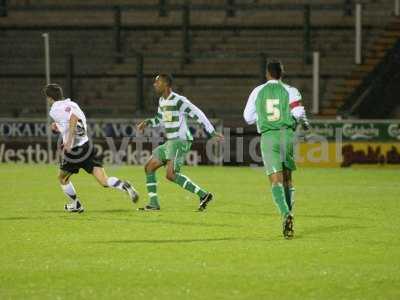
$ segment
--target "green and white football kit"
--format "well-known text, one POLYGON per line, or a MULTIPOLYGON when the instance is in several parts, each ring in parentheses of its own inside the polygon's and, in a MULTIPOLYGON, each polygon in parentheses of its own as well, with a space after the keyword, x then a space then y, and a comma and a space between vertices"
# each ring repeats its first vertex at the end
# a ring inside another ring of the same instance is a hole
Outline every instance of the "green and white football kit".
MULTIPOLYGON (((296 88, 289 86, 278 80, 269 80, 265 84, 258 86, 252 91, 250 95, 244 111, 244 119, 249 124, 257 124, 257 130, 261 135, 261 148, 263 161, 267 175, 281 172, 285 169, 292 171, 296 169, 294 158, 294 130, 297 122, 295 121, 305 117, 305 111, 300 102, 301 96, 299 92, 296 88)), ((289 208, 293 195, 293 188, 287 191, 280 185, 272 187, 273 197, 280 211, 283 216, 289 214, 289 208)))
MULTIPOLYGON (((215 131, 214 127, 201 110, 192 103, 185 97, 176 93, 172 92, 167 98, 160 97, 158 109, 156 116, 145 121, 147 126, 156 127, 163 125, 165 129, 165 133, 167 141, 153 150, 153 156, 162 163, 165 164, 170 160, 174 162, 174 170, 176 177, 174 182, 189 191, 196 194, 201 198, 205 197, 209 193, 201 188, 187 177, 180 173, 181 168, 185 161, 186 156, 191 148, 193 138, 187 122, 189 117, 202 125, 204 129, 210 137, 214 135, 215 131)), ((151 207, 160 208, 159 199, 157 193, 157 184, 155 172, 147 173, 147 188, 151 207)))

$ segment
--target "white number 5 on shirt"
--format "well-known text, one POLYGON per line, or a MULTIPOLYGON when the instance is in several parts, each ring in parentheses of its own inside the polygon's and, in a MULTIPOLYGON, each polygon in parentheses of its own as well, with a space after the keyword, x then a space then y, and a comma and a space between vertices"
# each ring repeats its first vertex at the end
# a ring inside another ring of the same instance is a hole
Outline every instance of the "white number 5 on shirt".
POLYGON ((164 114, 164 122, 172 122, 173 116, 171 111, 165 111, 164 114))
POLYGON ((268 121, 277 121, 280 119, 281 115, 279 107, 279 99, 267 99, 266 102, 266 107, 267 117, 268 121))

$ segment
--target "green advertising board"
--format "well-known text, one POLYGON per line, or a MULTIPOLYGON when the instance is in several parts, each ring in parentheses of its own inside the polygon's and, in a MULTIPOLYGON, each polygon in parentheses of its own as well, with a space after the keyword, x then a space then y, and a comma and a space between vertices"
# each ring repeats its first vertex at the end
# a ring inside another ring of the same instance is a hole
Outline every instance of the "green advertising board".
POLYGON ((343 140, 354 141, 370 141, 393 142, 397 141, 400 142, 400 120, 389 120, 381 121, 377 120, 373 121, 353 121, 345 120, 347 121, 315 120, 311 122, 311 129, 306 132, 302 132, 306 138, 321 137, 334 141, 340 138, 343 140))

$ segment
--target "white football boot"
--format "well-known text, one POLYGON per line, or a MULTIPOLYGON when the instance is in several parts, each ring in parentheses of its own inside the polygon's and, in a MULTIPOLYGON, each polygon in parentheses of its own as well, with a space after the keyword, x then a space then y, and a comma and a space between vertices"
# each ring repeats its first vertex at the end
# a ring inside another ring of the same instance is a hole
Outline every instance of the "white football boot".
POLYGON ((129 196, 133 203, 137 203, 139 199, 139 195, 137 191, 134 188, 130 182, 126 181, 124 181, 122 186, 125 191, 129 194, 129 196))
POLYGON ((65 210, 65 211, 73 213, 80 213, 84 212, 84 208, 80 202, 78 201, 80 200, 75 200, 75 201, 65 204, 64 208, 65 210))

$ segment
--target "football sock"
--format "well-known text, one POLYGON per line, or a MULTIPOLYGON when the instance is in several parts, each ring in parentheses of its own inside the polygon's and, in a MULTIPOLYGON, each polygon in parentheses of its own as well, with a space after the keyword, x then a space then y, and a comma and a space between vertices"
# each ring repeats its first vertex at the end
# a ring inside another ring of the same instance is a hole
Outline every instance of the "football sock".
POLYGON ((202 189, 188 178, 184 175, 177 173, 174 182, 185 189, 191 192, 192 193, 196 194, 201 198, 207 195, 207 191, 206 191, 202 189))
POLYGON ((160 207, 159 199, 157 193, 157 185, 156 174, 153 172, 151 172, 146 174, 146 184, 149 200, 149 205, 153 207, 160 207))
POLYGON ((295 192, 295 188, 293 187, 291 187, 287 190, 289 190, 288 195, 289 193, 290 201, 289 199, 290 205, 290 211, 292 212, 294 210, 295 198, 294 196, 295 192))
POLYGON ((108 187, 114 188, 124 191, 126 190, 123 187, 124 182, 119 179, 115 177, 110 177, 107 179, 107 183, 108 187))
POLYGON ((285 192, 282 184, 280 183, 276 184, 273 184, 272 187, 272 194, 274 201, 278 208, 282 216, 284 217, 289 214, 289 210, 288 206, 286 202, 285 192))
POLYGON ((289 211, 291 211, 293 210, 294 202, 294 193, 295 189, 292 187, 285 187, 285 197, 287 205, 289 209, 289 211))
POLYGON ((75 189, 71 181, 69 183, 65 185, 61 185, 61 187, 66 196, 73 202, 77 200, 78 200, 75 189))

